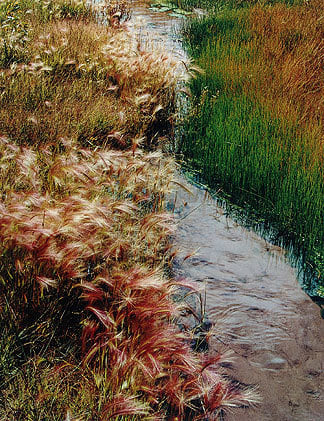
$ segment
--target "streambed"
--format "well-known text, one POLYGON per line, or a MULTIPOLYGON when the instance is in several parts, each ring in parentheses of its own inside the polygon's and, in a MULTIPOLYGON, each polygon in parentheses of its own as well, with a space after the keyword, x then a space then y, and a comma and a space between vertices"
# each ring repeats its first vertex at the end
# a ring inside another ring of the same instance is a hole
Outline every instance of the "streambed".
MULTIPOLYGON (((175 238, 175 245, 180 251, 174 267, 176 276, 184 276, 193 280, 206 291, 206 308, 208 317, 216 326, 216 334, 211 341, 211 353, 223 349, 232 349, 236 359, 232 367, 227 367, 227 373, 244 384, 256 384, 264 401, 256 409, 237 409, 225 417, 229 421, 265 421, 269 420, 284 421, 320 421, 324 419, 324 376, 323 372, 324 356, 324 321, 320 316, 319 309, 299 287, 295 271, 286 261, 283 250, 268 243, 257 235, 240 226, 225 215, 223 209, 202 189, 192 184, 179 172, 179 183, 185 186, 191 193, 180 187, 174 196, 176 217, 178 228, 175 238), (194 250, 198 250, 196 254, 184 260, 185 256, 190 255, 194 250)), ((151 9, 149 3, 133 1, 133 16, 128 26, 134 28, 138 19, 142 20, 140 36, 144 39, 146 31, 154 41, 173 51, 181 58, 185 57, 180 40, 175 34, 181 19, 171 11, 151 9)))
POLYGON ((324 379, 323 373, 324 355, 324 321, 320 316, 319 309, 301 289, 297 282, 295 270, 286 262, 283 250, 266 242, 253 232, 247 230, 224 215, 223 209, 204 191, 190 184, 184 177, 180 176, 180 182, 191 190, 191 194, 182 189, 178 190, 176 200, 178 227, 175 241, 181 252, 174 269, 178 276, 185 276, 194 280, 206 290, 206 309, 208 317, 216 326, 216 334, 211 341, 211 352, 224 349, 232 349, 236 361, 227 371, 232 377, 245 384, 257 384, 264 402, 256 409, 235 410, 226 420, 287 421, 319 421, 324 419, 324 403, 323 399, 324 379), (198 249, 197 255, 185 260, 185 256, 198 249))

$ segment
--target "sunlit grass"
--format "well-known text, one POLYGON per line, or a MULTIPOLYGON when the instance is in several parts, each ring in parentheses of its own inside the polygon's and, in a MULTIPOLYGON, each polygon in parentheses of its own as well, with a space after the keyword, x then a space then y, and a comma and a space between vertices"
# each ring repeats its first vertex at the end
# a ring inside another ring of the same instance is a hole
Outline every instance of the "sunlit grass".
POLYGON ((0 100, 0 131, 21 143, 33 144, 57 140, 63 136, 71 137, 83 144, 117 146, 123 148, 130 146, 132 137, 146 137, 146 142, 154 142, 154 138, 165 133, 170 126, 167 114, 172 107, 177 69, 177 64, 161 52, 153 55, 144 51, 134 38, 125 32, 102 27, 92 23, 75 23, 65 20, 56 21, 33 27, 29 32, 28 59, 24 63, 16 62, 0 71, 0 81, 3 91, 0 100))
POLYGON ((188 49, 205 72, 192 82, 192 92, 197 99, 184 131, 182 150, 212 186, 220 187, 231 196, 231 200, 250 210, 260 219, 271 225, 279 240, 288 246, 294 243, 297 255, 302 250, 307 275, 311 274, 312 282, 305 285, 311 294, 316 295, 318 286, 323 280, 323 199, 324 195, 323 174, 323 77, 322 3, 315 0, 307 5, 290 7, 280 4, 270 7, 257 6, 247 9, 230 9, 208 17, 192 21, 184 29, 188 49))
POLYGON ((189 420, 201 415, 214 417, 229 406, 247 405, 256 400, 249 390, 241 390, 222 375, 221 363, 228 360, 226 355, 205 356, 191 349, 193 332, 181 331, 174 322, 184 310, 184 305, 172 299, 181 285, 168 275, 175 252, 169 240, 174 228, 172 217, 166 211, 166 200, 173 188, 174 161, 163 153, 161 144, 172 128, 176 87, 178 82, 188 77, 184 65, 158 49, 147 51, 134 35, 123 28, 123 13, 129 14, 125 3, 114 5, 106 3, 101 11, 90 11, 82 2, 1 1, 0 12, 2 37, 0 64, 0 326, 2 333, 0 344, 0 418, 8 420, 158 420, 168 419, 189 420), (98 16, 109 26, 97 24, 98 16))
POLYGON ((277 3, 281 3, 285 4, 289 6, 299 4, 303 4, 307 2, 307 0, 170 0, 170 2, 186 10, 194 10, 198 8, 205 10, 209 12, 214 11, 225 9, 240 9, 248 7, 255 5, 273 5, 277 3))

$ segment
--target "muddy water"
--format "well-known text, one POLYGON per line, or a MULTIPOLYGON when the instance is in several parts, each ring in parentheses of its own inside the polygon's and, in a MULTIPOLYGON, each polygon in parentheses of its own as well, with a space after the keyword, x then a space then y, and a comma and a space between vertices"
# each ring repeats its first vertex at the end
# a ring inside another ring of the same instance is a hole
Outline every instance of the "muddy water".
MULTIPOLYGON (((206 310, 209 318, 216 326, 216 332, 211 341, 211 352, 231 348, 236 360, 227 370, 228 374, 242 383, 258 385, 263 401, 256 409, 237 409, 225 417, 229 421, 324 421, 324 376, 323 372, 324 356, 324 321, 320 317, 319 309, 298 286, 295 272, 285 259, 283 250, 268 243, 252 232, 238 225, 226 216, 205 191, 191 184, 179 173, 179 181, 189 189, 190 193, 180 187, 175 194, 175 215, 178 226, 175 242, 180 251, 175 267, 176 275, 191 278, 206 291, 206 310), (198 250, 195 255, 184 260, 193 250, 198 250)), ((179 42, 173 35, 175 26, 179 25, 179 19, 167 13, 157 13, 149 10, 148 4, 134 1, 133 5, 135 18, 145 19, 142 37, 148 30, 157 42, 162 42, 166 49, 175 51, 180 57, 185 57, 179 42)), ((130 25, 135 25, 133 20, 130 25)))

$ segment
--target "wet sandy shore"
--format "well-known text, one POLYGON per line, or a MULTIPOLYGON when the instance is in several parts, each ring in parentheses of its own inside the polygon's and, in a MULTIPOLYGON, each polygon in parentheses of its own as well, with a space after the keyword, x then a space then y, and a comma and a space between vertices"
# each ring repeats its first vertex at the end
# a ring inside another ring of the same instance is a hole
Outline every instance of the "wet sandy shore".
POLYGON ((324 421, 324 376, 323 372, 324 358, 324 321, 320 316, 319 309, 299 287, 294 270, 285 260, 283 250, 268 243, 255 234, 238 225, 224 215, 221 208, 201 190, 181 178, 180 182, 190 188, 192 195, 182 189, 178 189, 176 201, 176 215, 178 226, 175 242, 180 251, 175 267, 176 275, 190 278, 206 289, 206 308, 209 319, 217 328, 210 344, 211 351, 231 348, 236 359, 232 367, 227 369, 230 376, 245 384, 257 385, 263 401, 256 409, 235 410, 225 418, 229 421, 269 421, 324 421), (196 255, 186 260, 182 259, 198 248, 196 255))

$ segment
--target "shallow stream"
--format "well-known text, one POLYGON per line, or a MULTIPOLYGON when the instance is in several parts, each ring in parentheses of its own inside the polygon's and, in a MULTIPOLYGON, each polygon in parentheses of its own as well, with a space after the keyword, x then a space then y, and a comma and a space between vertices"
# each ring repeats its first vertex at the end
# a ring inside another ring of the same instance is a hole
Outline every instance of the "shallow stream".
MULTIPOLYGON (((184 276, 193 280, 206 291, 206 310, 209 318, 216 326, 216 332, 211 341, 211 352, 232 348, 235 358, 233 366, 227 368, 227 374, 242 383, 257 385, 263 401, 257 408, 236 410, 226 416, 227 421, 324 421, 324 376, 323 372, 324 356, 324 321, 320 316, 319 309, 299 287, 295 271, 287 262, 283 250, 268 243, 253 232, 246 229, 231 220, 209 195, 206 191, 190 183, 183 175, 178 174, 179 180, 191 193, 180 187, 174 196, 176 217, 178 228, 174 242, 180 252, 174 267, 176 276, 184 276), (183 260, 195 250, 197 254, 183 260)), ((149 2, 133 1, 133 16, 128 25, 134 29, 136 20, 141 19, 141 35, 145 40, 145 33, 181 58, 185 57, 179 37, 174 35, 182 20, 171 12, 151 10, 149 2)))

